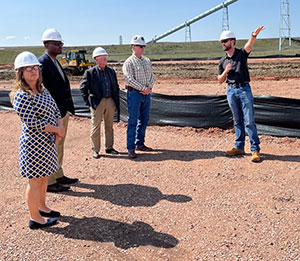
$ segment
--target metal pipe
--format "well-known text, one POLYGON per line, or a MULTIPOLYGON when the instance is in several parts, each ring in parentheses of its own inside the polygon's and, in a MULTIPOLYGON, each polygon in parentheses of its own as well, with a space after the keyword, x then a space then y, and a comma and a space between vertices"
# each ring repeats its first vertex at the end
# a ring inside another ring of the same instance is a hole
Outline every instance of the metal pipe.
POLYGON ((165 33, 158 36, 156 36, 149 42, 147 43, 154 43, 159 40, 187 26, 217 11, 239 0, 228 0, 207 11, 197 16, 170 30, 165 33))

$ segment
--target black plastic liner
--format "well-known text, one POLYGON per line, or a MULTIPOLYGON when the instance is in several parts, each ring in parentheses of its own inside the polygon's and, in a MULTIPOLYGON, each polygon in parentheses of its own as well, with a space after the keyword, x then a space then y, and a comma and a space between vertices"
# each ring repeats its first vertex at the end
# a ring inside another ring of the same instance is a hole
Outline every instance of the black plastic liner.
MULTIPOLYGON (((219 127, 224 129, 233 127, 233 121, 231 112, 227 103, 226 95, 205 95, 183 96, 174 96, 151 93, 151 107, 149 125, 168 125, 185 127, 186 126, 201 128, 219 127)), ((269 96, 254 96, 255 118, 256 123, 259 134, 277 136, 300 137, 300 99, 294 99, 284 98, 269 96)), ((90 117, 90 112, 88 106, 86 106, 81 96, 79 89, 72 89, 72 95, 75 106, 75 115, 82 117, 90 117)), ((126 95, 126 90, 120 90, 120 120, 127 123, 128 117, 126 95)), ((8 96, 9 91, 0 91, 0 109, 5 110, 13 109, 8 96)), ((115 114, 115 120, 118 120, 115 114)))

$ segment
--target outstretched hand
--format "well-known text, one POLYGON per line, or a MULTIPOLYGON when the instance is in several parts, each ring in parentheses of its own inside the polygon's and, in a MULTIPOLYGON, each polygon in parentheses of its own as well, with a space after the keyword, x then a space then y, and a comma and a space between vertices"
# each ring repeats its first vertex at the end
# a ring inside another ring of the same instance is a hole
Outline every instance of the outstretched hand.
POLYGON ((263 26, 258 27, 256 30, 253 31, 252 35, 255 37, 263 30, 266 28, 263 26))

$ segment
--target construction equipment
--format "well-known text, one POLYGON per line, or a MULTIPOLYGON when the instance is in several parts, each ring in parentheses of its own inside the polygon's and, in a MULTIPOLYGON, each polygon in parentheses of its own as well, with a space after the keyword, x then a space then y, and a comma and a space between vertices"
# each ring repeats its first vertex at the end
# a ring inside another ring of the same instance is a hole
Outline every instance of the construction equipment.
POLYGON ((60 63, 67 75, 82 75, 86 69, 87 69, 95 65, 95 63, 94 62, 90 62, 85 58, 86 50, 69 50, 62 59, 59 60, 60 63))

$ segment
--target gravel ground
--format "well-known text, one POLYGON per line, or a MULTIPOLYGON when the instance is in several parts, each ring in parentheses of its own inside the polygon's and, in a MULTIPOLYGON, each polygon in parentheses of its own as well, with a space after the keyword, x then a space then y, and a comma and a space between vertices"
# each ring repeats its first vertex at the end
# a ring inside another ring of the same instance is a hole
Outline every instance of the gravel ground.
MULTIPOLYGON (((247 139, 246 156, 231 158, 224 157, 224 150, 233 148, 234 130, 184 128, 151 126, 147 127, 146 144, 154 148, 154 152, 140 153, 136 160, 129 160, 126 153, 126 123, 115 123, 115 148, 122 153, 116 156, 105 155, 102 147, 101 158, 97 160, 92 158, 89 142, 90 119, 71 117, 69 130, 66 141, 64 170, 66 176, 79 178, 81 182, 71 187, 71 191, 59 194, 47 193, 49 206, 62 213, 58 225, 43 230, 31 231, 28 227, 28 212, 24 195, 28 180, 19 177, 18 168, 18 140, 21 128, 19 119, 13 111, 0 111, 1 131, 2 135, 0 157, 1 161, 0 206, 0 260, 300 260, 300 227, 299 223, 300 189, 299 175, 300 167, 300 139, 296 138, 261 136, 262 162, 253 164, 250 160, 249 143, 247 139)), ((215 78, 196 78, 167 75, 157 77, 155 92, 170 94, 225 94, 225 87, 216 83, 215 78)), ((295 98, 300 98, 299 78, 292 71, 289 77, 260 76, 252 78, 252 88, 254 95, 268 95, 295 98)), ((0 81, 0 89, 12 89, 13 80, 0 81)), ((78 88, 78 81, 73 81, 72 88, 78 88)))
POLYGON ((223 151, 232 147, 234 136, 233 130, 183 128, 150 126, 147 130, 147 145, 154 147, 156 151, 149 153, 140 153, 137 160, 129 160, 126 155, 126 126, 123 122, 115 124, 115 148, 122 153, 116 156, 102 154, 101 159, 92 159, 89 144, 90 119, 71 117, 69 132, 67 137, 64 169, 67 176, 78 177, 81 181, 70 192, 55 194, 48 193, 49 206, 63 213, 58 225, 44 230, 32 231, 28 229, 28 213, 24 196, 27 180, 18 177, 18 140, 20 129, 20 122, 14 112, 0 111, 0 119, 2 123, 1 156, 2 165, 0 176, 3 181, 0 185, 1 203, 0 222, 0 260, 299 260, 300 238, 299 218, 300 186, 298 175, 300 163, 300 139, 261 136, 263 162, 256 164, 251 162, 248 141, 246 146, 247 155, 235 158, 225 158, 223 151))

